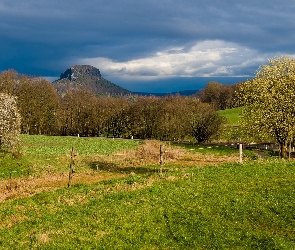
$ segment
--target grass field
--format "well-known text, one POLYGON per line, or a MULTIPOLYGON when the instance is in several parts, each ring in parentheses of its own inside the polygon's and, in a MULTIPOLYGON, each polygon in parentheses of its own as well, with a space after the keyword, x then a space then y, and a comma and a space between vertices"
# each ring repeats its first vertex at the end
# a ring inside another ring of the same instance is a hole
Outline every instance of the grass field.
POLYGON ((243 134, 241 130, 240 129, 240 116, 242 109, 240 106, 239 108, 235 108, 223 110, 218 111, 219 115, 220 115, 226 118, 226 120, 221 137, 221 141, 225 141, 232 142, 237 141, 237 138, 239 138, 243 137, 243 134))
POLYGON ((73 146, 77 153, 76 161, 78 166, 77 170, 88 167, 89 162, 97 157, 105 157, 113 153, 133 149, 139 146, 140 141, 130 140, 113 140, 102 138, 89 138, 73 137, 51 136, 44 136, 40 135, 36 136, 28 135, 21 135, 22 144, 23 144, 21 151, 23 156, 19 159, 13 159, 7 155, 3 155, 0 158, 1 169, 0 170, 0 178, 9 178, 11 169, 13 169, 13 175, 18 176, 27 175, 28 173, 41 174, 45 172, 63 172, 67 170, 70 162, 70 157, 73 146))
MULTIPOLYGON (((201 145, 163 145, 166 152, 163 174, 159 174, 158 153, 159 142, 153 141, 149 142, 109 140, 89 139, 84 152, 79 155, 81 161, 88 160, 73 178, 83 177, 82 182, 77 182, 70 188, 63 186, 50 187, 34 192, 38 188, 32 185, 30 193, 24 193, 23 182, 43 180, 44 184, 47 180, 42 176, 51 177, 56 175, 39 171, 39 176, 26 176, 18 177, 19 186, 14 190, 6 190, 7 196, 0 204, 0 249, 295 249, 295 170, 293 162, 274 159, 247 161, 242 164, 237 163, 238 155, 237 150, 221 146, 217 147, 201 145), (101 151, 90 148, 96 148, 92 144, 101 143, 101 148, 114 146, 111 150, 101 151)), ((71 149, 74 138, 64 138, 63 142, 54 138, 28 137, 25 145, 27 161, 31 161, 34 157, 41 158, 38 167, 47 162, 41 156, 45 148, 56 145, 60 146, 59 150, 45 150, 47 157, 61 157, 71 149), (43 145, 43 150, 37 145, 43 145)), ((76 145, 77 151, 83 152, 83 146, 76 145)), ((58 174, 61 170, 61 164, 54 168, 58 174)))
POLYGON ((218 111, 218 113, 222 116, 224 116, 227 120, 226 124, 234 125, 238 125, 240 122, 240 116, 242 108, 238 107, 239 108, 235 108, 223 110, 218 111))

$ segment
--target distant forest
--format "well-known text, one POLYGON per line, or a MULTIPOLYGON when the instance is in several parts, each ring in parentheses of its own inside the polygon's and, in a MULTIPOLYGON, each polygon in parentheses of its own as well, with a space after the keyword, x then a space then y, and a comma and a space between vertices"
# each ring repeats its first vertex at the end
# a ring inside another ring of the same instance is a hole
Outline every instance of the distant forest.
POLYGON ((32 134, 82 136, 101 136, 121 138, 155 139, 166 140, 181 140, 189 138, 193 138, 199 142, 207 141, 218 136, 224 119, 218 115, 216 110, 225 109, 235 107, 235 92, 238 85, 226 85, 216 82, 209 82, 203 91, 199 91, 198 95, 186 97, 178 95, 160 97, 152 96, 142 96, 130 94, 125 96, 115 97, 103 95, 96 95, 88 89, 83 87, 70 90, 61 97, 51 83, 42 78, 34 78, 21 75, 11 69, 0 74, 0 92, 17 97, 17 105, 22 118, 21 127, 22 133, 32 134))

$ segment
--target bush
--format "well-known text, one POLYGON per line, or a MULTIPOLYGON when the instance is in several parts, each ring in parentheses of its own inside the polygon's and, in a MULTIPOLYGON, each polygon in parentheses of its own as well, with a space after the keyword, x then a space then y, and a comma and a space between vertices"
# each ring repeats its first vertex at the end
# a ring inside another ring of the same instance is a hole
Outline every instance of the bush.
POLYGON ((198 142, 199 143, 205 142, 215 138, 216 137, 217 139, 220 135, 223 123, 225 118, 221 116, 215 111, 211 105, 204 103, 200 103, 194 113, 192 117, 191 128, 191 134, 198 142))

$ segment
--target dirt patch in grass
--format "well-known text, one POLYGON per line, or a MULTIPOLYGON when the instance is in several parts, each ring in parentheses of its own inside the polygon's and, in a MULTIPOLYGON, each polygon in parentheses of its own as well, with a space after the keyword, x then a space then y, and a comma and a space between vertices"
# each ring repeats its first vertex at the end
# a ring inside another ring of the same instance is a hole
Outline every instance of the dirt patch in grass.
POLYGON ((137 149, 133 150, 124 151, 107 156, 103 157, 105 162, 111 162, 115 164, 120 167, 141 166, 151 165, 154 164, 158 164, 160 160, 160 145, 162 150, 163 158, 164 162, 168 163, 169 162, 174 162, 176 161, 186 154, 186 150, 182 148, 178 147, 173 147, 168 144, 163 143, 155 140, 147 140, 142 144, 137 149))
MULTIPOLYGON (((21 178, 10 180, 4 180, 0 181, 0 202, 7 200, 29 197, 42 192, 47 191, 58 190, 56 189, 67 187, 68 183, 68 175, 64 174, 52 173, 53 174, 48 174, 37 177, 21 178)), ((113 173, 105 173, 90 171, 86 171, 86 172, 74 174, 72 181, 72 185, 79 184, 88 184, 95 183, 100 181, 123 177, 127 174, 113 173)))
MULTIPOLYGON (((180 147, 171 146, 168 144, 153 140, 147 140, 135 150, 127 150, 105 156, 89 156, 83 159, 77 159, 77 162, 83 161, 83 165, 90 167, 73 174, 72 185, 79 184, 89 184, 116 178, 126 177, 135 173, 138 174, 155 173, 158 171, 157 164, 159 164, 160 144, 162 148, 164 163, 172 163, 178 168, 182 168, 209 165, 216 165, 221 163, 238 161, 238 156, 221 156, 210 154, 192 153, 180 147)), ((0 202, 26 197, 29 197, 41 192, 55 190, 67 187, 68 183, 68 173, 44 172, 34 176, 2 180, 0 182, 0 202)))
POLYGON ((198 153, 187 153, 187 154, 180 158, 177 162, 177 164, 185 166, 198 166, 211 165, 215 165, 228 162, 237 162, 239 161, 239 157, 237 155, 227 156, 218 156, 211 154, 206 154, 206 155, 198 153))

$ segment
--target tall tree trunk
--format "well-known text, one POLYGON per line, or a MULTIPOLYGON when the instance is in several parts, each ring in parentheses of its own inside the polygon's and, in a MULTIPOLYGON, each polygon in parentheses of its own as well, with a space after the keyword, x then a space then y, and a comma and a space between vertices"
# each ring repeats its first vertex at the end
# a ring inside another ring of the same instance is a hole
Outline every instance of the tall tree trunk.
POLYGON ((280 157, 283 158, 287 158, 286 144, 287 143, 283 142, 281 143, 280 144, 280 157))

